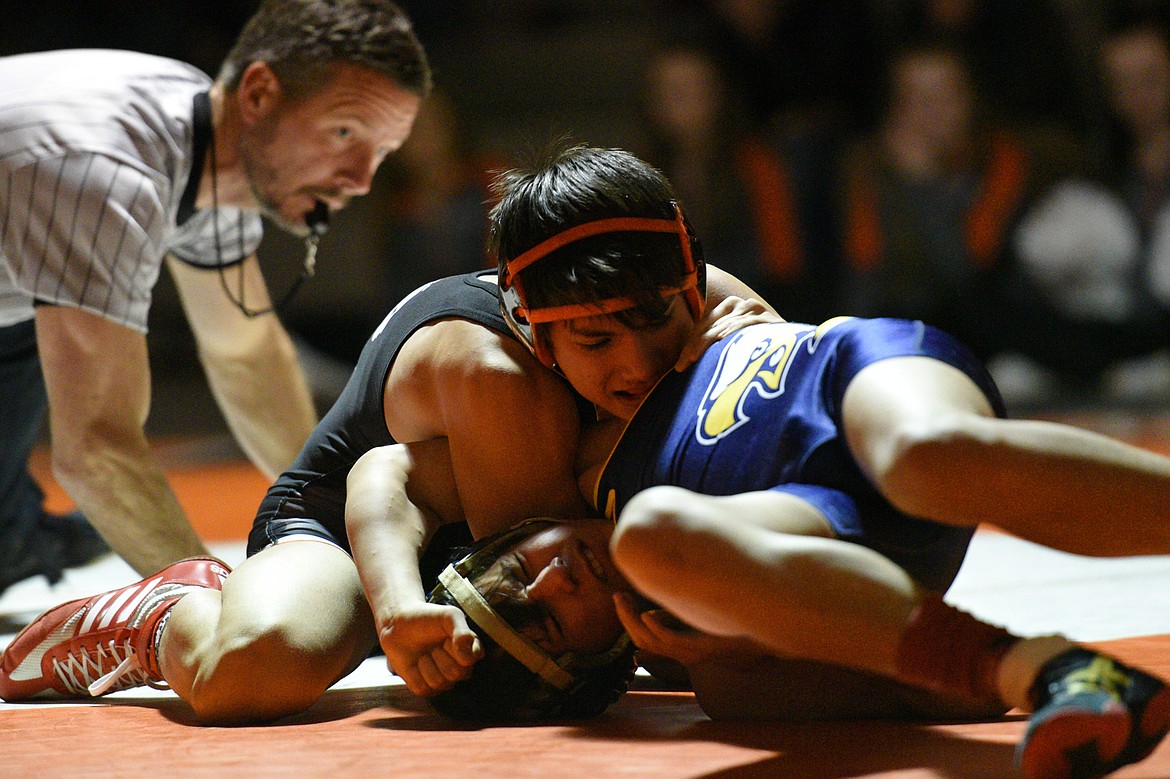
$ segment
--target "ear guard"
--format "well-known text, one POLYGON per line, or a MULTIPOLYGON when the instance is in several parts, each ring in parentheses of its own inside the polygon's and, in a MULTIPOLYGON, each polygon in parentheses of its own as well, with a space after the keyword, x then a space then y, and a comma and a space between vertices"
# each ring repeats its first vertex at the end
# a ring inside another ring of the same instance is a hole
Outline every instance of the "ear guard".
POLYGON ((572 687, 578 680, 563 668, 546 652, 510 625, 487 601, 467 576, 478 560, 485 558, 494 559, 503 551, 539 530, 552 520, 532 518, 498 534, 480 547, 474 549, 457 561, 449 565, 439 574, 438 581, 463 611, 509 654, 532 672, 557 689, 563 691, 572 687))
POLYGON ((457 571, 454 565, 448 565, 440 574, 438 579, 462 610, 505 650, 529 670, 557 689, 564 691, 576 684, 576 678, 533 642, 521 634, 505 621, 490 605, 473 584, 457 571))
POLYGON ((502 313, 511 330, 546 367, 554 368, 555 362, 536 326, 545 323, 583 317, 611 314, 635 307, 637 303, 633 298, 621 297, 592 302, 531 309, 519 275, 524 269, 566 245, 596 235, 614 232, 640 232, 673 233, 678 235, 684 263, 684 283, 678 287, 659 289, 663 297, 683 293, 692 316, 696 321, 703 315, 705 292, 701 269, 692 252, 692 237, 686 226, 681 210, 675 203, 675 219, 624 217, 598 220, 582 224, 554 235, 508 262, 498 281, 502 313))
POLYGON ((583 679, 569 669, 579 667, 583 671, 612 662, 632 645, 629 637, 624 631, 610 649, 595 656, 584 657, 571 652, 564 655, 559 662, 506 621, 487 601, 467 575, 475 566, 478 559, 486 556, 493 559, 506 549, 557 520, 532 518, 502 532, 483 546, 472 551, 461 559, 449 565, 439 574, 438 582, 471 620, 481 627, 499 646, 531 672, 560 692, 571 693, 583 684, 583 679))

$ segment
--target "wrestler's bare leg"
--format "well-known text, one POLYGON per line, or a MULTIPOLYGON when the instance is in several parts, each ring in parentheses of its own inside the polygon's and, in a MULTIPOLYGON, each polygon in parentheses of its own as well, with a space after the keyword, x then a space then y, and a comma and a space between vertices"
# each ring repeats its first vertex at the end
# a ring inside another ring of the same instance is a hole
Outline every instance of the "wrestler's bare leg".
POLYGON ((880 554, 855 544, 836 540, 822 514, 809 503, 786 493, 759 492, 719 497, 702 496, 676 487, 653 487, 633 497, 621 514, 611 545, 614 561, 636 590, 692 626, 715 635, 752 638, 779 656, 806 658, 893 676, 900 636, 920 598, 920 588, 907 572, 880 554))
POLYGON ((953 525, 971 526, 987 522, 1034 542, 1070 553, 1103 556, 1170 554, 1170 459, 1098 434, 1054 422, 995 419, 985 397, 970 378, 950 365, 924 356, 883 360, 862 369, 846 389, 842 410, 846 440, 859 465, 889 501, 906 513, 953 525))
POLYGON ((191 705, 201 720, 214 723, 264 722, 301 711, 313 704, 327 688, 356 668, 376 643, 372 619, 352 559, 335 545, 311 540, 292 540, 273 545, 244 561, 225 579, 222 592, 207 590, 188 594, 174 607, 161 637, 159 655, 161 672, 174 691, 191 705))
MULTIPOLYGON (((776 658, 797 658, 906 681, 936 692, 948 703, 984 712, 1003 706, 1027 706, 1029 686, 1043 663, 1072 646, 1062 638, 1017 641, 1005 632, 937 604, 937 595, 922 588, 900 567, 876 551, 848 542, 812 535, 818 523, 829 533, 822 514, 812 505, 787 493, 761 492, 721 497, 701 496, 676 487, 654 487, 636 495, 621 513, 611 545, 615 562, 634 588, 694 628, 719 636, 750 639, 776 658), (988 673, 966 673, 969 665, 989 657, 988 673), (1003 650, 1014 645, 1002 676, 996 673, 1003 650), (966 681, 953 685, 950 674, 966 681)), ((709 698, 708 704, 714 711, 718 702, 709 698)))

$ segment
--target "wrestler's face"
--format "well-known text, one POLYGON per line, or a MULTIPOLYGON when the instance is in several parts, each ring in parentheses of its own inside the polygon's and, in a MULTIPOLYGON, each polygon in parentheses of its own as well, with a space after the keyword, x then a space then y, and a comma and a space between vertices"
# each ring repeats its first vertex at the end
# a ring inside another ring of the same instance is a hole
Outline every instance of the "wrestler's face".
POLYGON ((630 419, 658 381, 674 367, 696 324, 682 295, 674 295, 664 318, 633 328, 612 315, 592 316, 553 322, 548 324, 548 342, 556 364, 577 392, 603 410, 622 419, 630 419))
POLYGON ((533 607, 528 624, 520 625, 512 618, 513 626, 554 657, 570 652, 593 654, 604 651, 612 646, 622 631, 613 600, 613 593, 630 589, 610 559, 608 546, 613 524, 607 520, 584 519, 548 525, 504 552, 476 581, 476 585, 493 602, 505 593, 515 604, 533 607))
POLYGON ((268 87, 269 101, 256 109, 242 131, 239 151, 252 194, 262 212, 282 228, 299 235, 307 233, 303 217, 320 200, 334 210, 344 207, 352 197, 368 193, 376 169, 386 156, 399 148, 409 135, 421 100, 381 74, 359 66, 340 63, 328 84, 302 99, 291 99, 280 92, 279 82, 268 87))

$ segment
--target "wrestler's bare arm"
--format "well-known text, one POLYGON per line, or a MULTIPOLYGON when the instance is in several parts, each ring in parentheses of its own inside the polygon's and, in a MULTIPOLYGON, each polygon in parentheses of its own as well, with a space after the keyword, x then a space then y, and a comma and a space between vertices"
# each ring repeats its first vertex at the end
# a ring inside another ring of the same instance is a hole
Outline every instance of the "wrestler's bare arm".
POLYGON ((418 557, 438 524, 466 519, 475 538, 502 530, 529 516, 583 516, 584 508, 572 472, 579 426, 577 408, 564 382, 537 363, 520 343, 465 320, 449 319, 422 328, 407 341, 396 358, 383 392, 388 429, 397 440, 416 443, 378 448, 364 455, 351 470, 347 484, 346 522, 353 554, 374 614, 380 640, 390 666, 417 695, 431 695, 465 676, 480 649, 459 610, 427 603, 418 570, 418 557))
POLYGON ((586 508, 576 489, 574 466, 580 422, 573 396, 561 378, 544 368, 517 340, 464 320, 445 320, 419 331, 407 341, 397 358, 384 392, 388 424, 397 441, 443 436, 449 441, 451 463, 465 517, 475 538, 491 534, 532 516, 583 517, 586 508))
POLYGON ((347 482, 346 525, 355 562, 374 617, 376 630, 390 669, 417 695, 428 696, 464 677, 481 652, 477 639, 459 609, 427 603, 418 567, 418 557, 436 527, 445 522, 458 521, 462 513, 455 484, 446 439, 440 438, 376 448, 363 455, 351 469, 347 482))

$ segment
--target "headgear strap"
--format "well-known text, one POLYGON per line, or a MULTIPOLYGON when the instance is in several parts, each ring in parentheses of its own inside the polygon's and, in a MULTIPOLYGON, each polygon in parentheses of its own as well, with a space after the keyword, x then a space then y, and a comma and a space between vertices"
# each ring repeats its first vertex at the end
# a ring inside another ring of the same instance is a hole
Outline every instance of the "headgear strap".
POLYGON ((456 601, 462 610, 487 632, 500 646, 529 670, 560 690, 566 690, 576 683, 575 677, 557 664, 555 660, 506 622, 490 605, 474 585, 461 575, 453 565, 448 565, 440 574, 438 579, 456 601))

